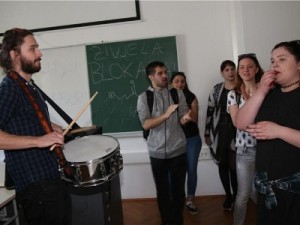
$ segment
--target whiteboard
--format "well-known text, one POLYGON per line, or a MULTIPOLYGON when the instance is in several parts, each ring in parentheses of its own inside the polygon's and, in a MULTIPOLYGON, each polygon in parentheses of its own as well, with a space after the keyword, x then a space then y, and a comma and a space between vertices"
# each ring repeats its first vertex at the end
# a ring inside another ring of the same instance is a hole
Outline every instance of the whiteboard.
MULTIPOLYGON (((73 119, 83 107, 90 100, 86 58, 84 45, 75 46, 42 50, 42 68, 40 72, 33 75, 33 79, 38 86, 61 108, 73 119)), ((80 127, 92 125, 91 118, 91 109, 89 106, 80 117, 77 123, 80 127)), ((57 113, 50 105, 49 110, 51 121, 60 125, 64 128, 68 125, 57 113)))

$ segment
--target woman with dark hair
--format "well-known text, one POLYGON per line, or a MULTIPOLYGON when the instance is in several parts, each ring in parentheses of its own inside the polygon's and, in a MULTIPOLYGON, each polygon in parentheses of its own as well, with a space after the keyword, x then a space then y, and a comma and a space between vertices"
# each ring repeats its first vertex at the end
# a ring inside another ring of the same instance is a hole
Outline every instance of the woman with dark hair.
MULTIPOLYGON (((236 146, 237 150, 236 163, 237 180, 238 184, 237 194, 234 205, 234 225, 243 225, 246 215, 248 201, 250 196, 256 202, 256 194, 255 189, 253 186, 253 182, 255 174, 256 141, 256 139, 247 132, 243 130, 237 129, 236 138, 236 146)), ((240 55, 238 58, 238 63, 236 77, 235 76, 236 88, 228 93, 227 106, 234 125, 236 126, 236 115, 239 110, 251 97, 257 90, 258 83, 263 73, 263 71, 254 53, 240 55)))
POLYGON ((234 79, 236 68, 235 63, 230 60, 224 60, 220 66, 220 71, 224 81, 215 85, 209 95, 206 120, 205 135, 204 133, 206 143, 210 149, 211 155, 218 166, 219 176, 226 194, 225 200, 223 204, 223 210, 232 211, 233 204, 237 191, 237 182, 235 164, 235 149, 234 142, 236 131, 236 129, 233 124, 230 116, 227 112, 227 96, 230 90, 234 89, 234 79))
POLYGON ((299 41, 282 42, 276 45, 273 49, 271 55, 271 69, 264 74, 256 92, 239 111, 236 118, 237 127, 245 130, 257 139, 256 167, 257 173, 255 180, 255 185, 258 191, 258 225, 293 225, 300 224, 300 216, 299 212, 300 204, 300 137, 300 90, 299 86, 300 78, 300 41, 299 41))
POLYGON ((192 120, 184 125, 183 128, 187 141, 187 195, 186 206, 191 214, 196 214, 198 211, 194 201, 197 183, 197 168, 199 155, 202 147, 202 142, 199 134, 198 121, 198 101, 194 93, 191 92, 188 87, 185 74, 182 72, 173 72, 170 83, 173 87, 182 90, 186 98, 187 105, 191 111, 191 116, 192 120))

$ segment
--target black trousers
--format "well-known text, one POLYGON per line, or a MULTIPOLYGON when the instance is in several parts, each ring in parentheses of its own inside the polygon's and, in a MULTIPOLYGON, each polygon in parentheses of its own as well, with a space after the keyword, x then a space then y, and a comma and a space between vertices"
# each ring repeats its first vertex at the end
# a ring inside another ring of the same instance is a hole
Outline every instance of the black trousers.
POLYGON ((70 195, 67 190, 65 183, 61 180, 52 180, 50 181, 45 181, 29 185, 24 191, 17 192, 16 196, 18 204, 24 215, 27 225, 71 225, 72 212, 70 195))
POLYGON ((178 225, 183 225, 183 213, 185 197, 185 188, 186 166, 186 153, 181 155, 173 158, 167 159, 159 159, 150 157, 151 165, 156 187, 157 195, 157 201, 160 213, 161 219, 163 224, 178 225))
POLYGON ((273 188, 277 201, 277 206, 272 209, 268 209, 265 204, 265 195, 259 194, 258 193, 257 212, 257 225, 300 225, 300 215, 299 211, 300 205, 300 194, 295 193, 279 189, 275 187, 273 188))

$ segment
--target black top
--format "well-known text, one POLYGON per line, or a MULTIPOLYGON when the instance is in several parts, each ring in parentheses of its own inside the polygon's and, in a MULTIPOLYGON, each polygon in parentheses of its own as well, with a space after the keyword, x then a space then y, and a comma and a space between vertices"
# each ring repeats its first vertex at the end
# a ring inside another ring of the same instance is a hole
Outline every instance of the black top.
MULTIPOLYGON (((266 140, 258 141, 257 146, 257 158, 256 163, 258 172, 267 172, 269 179, 275 179, 288 176, 300 171, 300 149, 292 145, 291 145, 280 139, 276 139, 272 140, 266 140)), ((279 88, 275 88, 267 95, 260 109, 256 118, 256 122, 263 121, 271 121, 283 126, 289 127, 295 129, 300 130, 300 87, 290 92, 282 92, 279 88)))
MULTIPOLYGON (((199 131, 198 124, 193 121, 191 121, 182 126, 185 134, 186 138, 193 137, 197 135, 199 135, 199 131)), ((187 104, 190 109, 191 109, 192 102, 193 102, 196 97, 192 92, 183 93, 185 94, 187 104)))
POLYGON ((228 125, 228 124, 232 125, 232 120, 230 115, 227 111, 227 97, 230 90, 223 88, 223 90, 220 97, 219 103, 221 112, 220 111, 220 115, 219 124, 222 125, 228 125))

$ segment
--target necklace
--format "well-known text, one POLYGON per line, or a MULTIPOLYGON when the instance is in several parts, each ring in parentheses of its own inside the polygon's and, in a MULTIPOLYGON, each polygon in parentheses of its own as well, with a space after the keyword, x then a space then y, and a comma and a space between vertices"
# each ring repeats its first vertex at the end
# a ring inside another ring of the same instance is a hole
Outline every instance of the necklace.
POLYGON ((293 86, 297 84, 299 84, 300 80, 297 80, 297 81, 290 84, 286 86, 281 87, 282 89, 286 89, 293 86))

